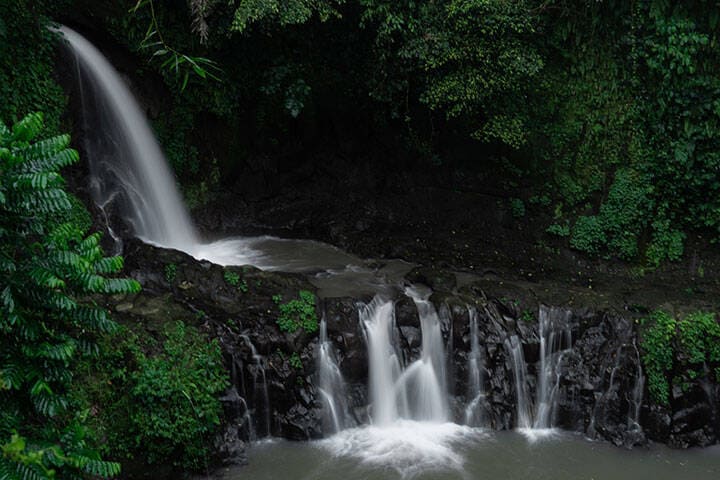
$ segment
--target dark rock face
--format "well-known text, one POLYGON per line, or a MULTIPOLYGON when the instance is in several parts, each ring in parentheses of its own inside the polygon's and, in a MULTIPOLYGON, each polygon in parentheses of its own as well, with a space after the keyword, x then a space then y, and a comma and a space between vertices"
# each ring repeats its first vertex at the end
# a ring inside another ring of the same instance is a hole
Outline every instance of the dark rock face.
MULTIPOLYGON (((143 292, 131 298, 117 299, 113 306, 118 316, 151 324, 173 318, 195 323, 221 343, 233 385, 221 399, 226 415, 215 446, 222 464, 246 463, 245 446, 250 439, 270 435, 302 440, 323 436, 323 411, 316 379, 318 336, 299 330, 293 333, 281 332, 276 322, 279 313, 274 294, 293 299, 299 290, 315 290, 304 276, 267 272, 251 267, 223 267, 195 260, 179 251, 164 250, 133 241, 126 246, 127 272, 143 284, 143 292), (224 278, 228 271, 238 275, 239 281, 232 285, 224 278)), ((718 442, 720 387, 702 376, 673 391, 669 408, 650 403, 644 381, 635 322, 629 314, 597 308, 569 308, 565 321, 571 344, 559 357, 556 402, 551 416, 553 425, 627 447, 645 444, 649 438, 675 447, 704 446, 718 442)), ((541 358, 540 334, 537 316, 541 301, 529 288, 500 282, 495 290, 489 281, 467 282, 460 287, 450 274, 417 268, 407 276, 414 282, 429 282, 435 288, 431 299, 439 315, 448 358, 448 385, 455 421, 464 422, 464 410, 470 399, 468 361, 471 349, 470 308, 476 313, 485 397, 478 406, 485 425, 493 429, 513 429, 517 423, 515 381, 507 339, 515 335, 522 345, 531 402, 536 398, 541 358)), ((345 297, 320 299, 316 306, 318 315, 326 320, 328 338, 336 350, 338 365, 347 383, 347 403, 355 424, 368 423, 368 362, 365 335, 358 316, 358 304, 368 300, 345 297)), ((417 309, 412 299, 401 295, 395 301, 397 337, 404 361, 411 362, 421 355, 421 332, 417 309)))
POLYGON ((118 300, 113 307, 118 318, 144 322, 152 328, 152 324, 177 318, 195 324, 220 342, 231 377, 232 388, 221 398, 225 413, 225 423, 216 447, 223 463, 244 463, 244 442, 254 438, 269 435, 301 440, 321 437, 321 414, 312 382, 316 364, 315 357, 316 337, 301 330, 291 333, 281 332, 276 322, 279 314, 274 295, 280 295, 285 299, 296 298, 299 290, 315 290, 302 276, 264 272, 252 267, 223 267, 196 260, 181 252, 153 247, 137 241, 130 241, 125 250, 126 272, 142 284, 143 290, 140 294, 118 300), (231 284, 225 278, 227 271, 237 275, 239 279, 231 284), (290 361, 294 354, 301 364, 290 361))

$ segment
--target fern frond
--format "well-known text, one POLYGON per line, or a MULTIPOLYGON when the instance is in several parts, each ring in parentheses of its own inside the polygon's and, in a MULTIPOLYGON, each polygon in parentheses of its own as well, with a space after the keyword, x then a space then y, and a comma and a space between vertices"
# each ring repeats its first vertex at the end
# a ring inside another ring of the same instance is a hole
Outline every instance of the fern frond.
POLYGON ((28 142, 37 136, 42 129, 44 122, 44 115, 40 112, 35 112, 26 116, 12 127, 12 140, 16 142, 28 142))
POLYGON ((71 140, 69 135, 63 134, 40 141, 30 145, 19 148, 15 152, 16 155, 21 155, 28 160, 40 160, 47 159, 56 154, 68 148, 71 140))
POLYGON ((106 257, 99 260, 94 264, 95 272, 99 274, 112 274, 121 271, 124 265, 124 261, 123 257, 115 256, 117 257, 106 257))

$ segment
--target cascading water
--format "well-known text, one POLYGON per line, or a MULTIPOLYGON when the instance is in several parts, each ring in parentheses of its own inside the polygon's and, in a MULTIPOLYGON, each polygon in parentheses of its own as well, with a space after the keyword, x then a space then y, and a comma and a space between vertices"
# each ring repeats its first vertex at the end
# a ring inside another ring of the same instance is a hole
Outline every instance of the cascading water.
POLYGON ((539 313, 540 359, 540 367, 538 375, 536 398, 536 408, 533 425, 534 429, 544 429, 551 428, 553 412, 556 402, 556 397, 559 390, 560 373, 559 368, 561 364, 564 352, 572 347, 571 329, 569 325, 570 311, 541 306, 539 313))
POLYGON ((165 158, 145 118, 133 96, 113 67, 93 45, 72 29, 64 26, 59 28, 75 56, 82 83, 83 118, 90 116, 89 107, 94 109, 93 118, 98 121, 85 135, 88 151, 91 157, 92 192, 96 203, 102 207, 115 203, 121 215, 137 236, 152 243, 189 252, 194 250, 199 241, 165 158))
POLYGON ((628 414, 628 427, 635 430, 642 430, 639 423, 640 419, 640 412, 641 408, 645 383, 645 379, 642 368, 642 363, 639 350, 634 340, 633 341, 633 346, 636 356, 637 369, 630 407, 628 414))
POLYGON ((408 411, 408 404, 406 391, 396 389, 396 383, 402 371, 400 357, 394 346, 394 338, 395 327, 394 308, 392 302, 383 300, 379 297, 375 297, 371 303, 360 308, 359 313, 360 322, 364 329, 368 346, 369 370, 369 391, 372 407, 372 422, 377 425, 388 425, 401 416, 406 416, 408 411))
POLYGON ((522 344, 517 336, 514 335, 505 340, 505 347, 509 354, 515 383, 516 399, 516 427, 522 429, 530 429, 532 426, 532 416, 526 376, 526 364, 524 356, 522 344))
POLYGON ((393 303, 377 297, 368 305, 360 308, 359 317, 367 337, 369 361, 369 387, 372 404, 372 422, 376 425, 389 425, 400 419, 408 419, 435 422, 444 422, 449 420, 449 411, 447 401, 445 367, 445 355, 439 317, 434 307, 427 299, 427 294, 415 289, 408 289, 407 293, 415 302, 420 318, 422 337, 421 357, 404 369, 396 345, 394 308, 393 303))
POLYGON ((472 426, 482 426, 483 423, 482 412, 480 408, 480 404, 485 397, 485 392, 483 386, 483 360, 480 349, 479 342, 477 311, 474 307, 469 307, 468 312, 470 324, 470 340, 471 350, 468 359, 468 381, 467 394, 468 402, 465 409, 465 424, 472 426))
POLYGON ((253 400, 252 404, 251 417, 254 423, 254 427, 252 430, 257 437, 271 436, 270 407, 270 403, 267 385, 265 359, 258 352, 248 336, 244 335, 241 338, 250 350, 253 363, 249 367, 253 380, 252 396, 253 400), (261 424, 258 419, 263 419, 261 424))
POLYGON ((324 420, 324 431, 336 433, 345 428, 347 415, 346 392, 345 383, 337 363, 334 349, 327 336, 327 328, 326 321, 323 317, 320 324, 320 331, 318 359, 319 390, 324 404, 326 416, 324 420))
POLYGON ((570 326, 570 311, 541 306, 539 314, 540 359, 537 371, 536 393, 534 409, 530 402, 529 390, 526 376, 527 368, 521 343, 518 337, 514 335, 505 341, 505 345, 510 357, 515 383, 517 407, 516 420, 516 428, 523 430, 532 440, 547 433, 552 426, 553 415, 557 404, 561 375, 561 366, 564 355, 572 346, 572 340, 570 326))
MULTIPOLYGON (((374 273, 363 269, 359 260, 329 245, 263 237, 251 239, 235 238, 208 244, 201 243, 175 184, 174 178, 143 114, 119 75, 97 49, 81 36, 67 27, 60 27, 61 32, 75 56, 82 99, 84 139, 90 159, 93 197, 103 213, 117 211, 136 236, 152 243, 181 250, 191 255, 223 265, 254 264, 262 269, 322 273, 332 285, 345 272, 349 272, 350 288, 356 288, 358 273, 369 273, 363 281, 366 291, 377 291, 374 273)), ((345 386, 323 321, 318 349, 318 390, 327 411, 326 431, 339 432, 336 451, 352 454, 359 452, 370 462, 386 463, 391 451, 393 461, 405 460, 404 469, 423 468, 435 462, 461 464, 460 457, 451 444, 474 430, 450 423, 448 392, 452 388, 442 330, 443 322, 429 298, 430 292, 411 287, 405 292, 415 303, 420 321, 422 343, 419 357, 405 367, 400 351, 393 302, 377 297, 358 312, 366 336, 369 362, 370 426, 362 429, 347 429, 348 411, 345 386)), ((551 427, 560 384, 560 369, 565 351, 572 346, 567 311, 541 308, 540 313, 540 354, 534 416, 531 403, 522 344, 516 335, 506 339, 505 344, 514 374, 517 397, 516 426, 523 429, 546 429, 551 427)), ((255 436, 271 435, 270 404, 264 358, 258 354, 248 337, 244 337, 251 351, 252 363, 246 366, 252 377, 252 392, 230 390, 226 400, 237 405, 239 415, 255 436)), ((483 382, 483 366, 476 312, 470 309, 470 354, 468 358, 468 387, 466 391, 465 423, 474 427, 482 424, 483 382)), ((640 360, 628 414, 628 427, 637 425, 644 384, 640 360)))
POLYGON ((439 468, 462 468, 463 460, 454 446, 469 437, 478 438, 477 430, 450 422, 450 414, 447 397, 446 358, 440 318, 429 298, 430 292, 413 286, 404 292, 415 302, 420 322, 422 339, 420 357, 405 367, 399 349, 399 335, 395 323, 394 303, 377 295, 369 304, 359 307, 359 320, 365 334, 368 348, 369 367, 370 425, 360 428, 347 429, 328 439, 326 445, 336 455, 359 457, 365 464, 383 466, 391 465, 405 477, 439 468))

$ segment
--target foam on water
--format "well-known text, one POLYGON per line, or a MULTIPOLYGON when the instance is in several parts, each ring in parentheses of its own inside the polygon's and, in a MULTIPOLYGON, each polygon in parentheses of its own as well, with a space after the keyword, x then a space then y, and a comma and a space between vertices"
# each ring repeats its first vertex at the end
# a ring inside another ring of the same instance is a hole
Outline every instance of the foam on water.
POLYGON ((530 443, 534 443, 539 441, 551 439, 557 437, 561 432, 557 429, 553 428, 519 428, 515 430, 524 436, 530 443))
POLYGON ((461 447, 475 442, 487 436, 482 430, 451 423, 420 422, 408 420, 399 420, 389 425, 379 426, 372 425, 344 430, 333 436, 319 442, 319 445, 335 456, 356 458, 363 464, 368 466, 392 468, 406 478, 430 471, 449 470, 462 470, 465 460, 461 447))

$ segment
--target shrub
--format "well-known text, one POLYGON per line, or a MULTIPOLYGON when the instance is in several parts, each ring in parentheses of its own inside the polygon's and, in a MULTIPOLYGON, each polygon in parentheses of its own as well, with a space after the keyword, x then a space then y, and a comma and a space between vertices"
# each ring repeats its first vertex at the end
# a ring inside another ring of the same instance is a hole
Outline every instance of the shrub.
POLYGON ((314 333, 319 329, 318 320, 315 308, 315 295, 309 291, 301 290, 299 293, 299 298, 291 300, 286 303, 282 303, 282 298, 278 295, 273 297, 274 301, 279 305, 280 315, 276 321, 281 331, 293 333, 301 328, 308 333, 314 333))
POLYGON ((649 323, 648 328, 643 332, 641 345, 643 350, 642 359, 645 366, 648 382, 648 390, 653 401, 663 405, 668 405, 670 387, 667 374, 672 369, 674 356, 672 343, 675 335, 676 327, 676 320, 664 311, 656 311, 647 319, 643 320, 643 323, 649 323))
POLYGON ((223 277, 224 279, 229 285, 234 286, 238 286, 240 282, 240 276, 238 273, 231 271, 227 270, 223 272, 223 277))
MULTIPOLYGON (((698 367, 706 365, 714 369, 716 380, 720 382, 720 327, 714 313, 695 312, 678 321, 665 312, 657 311, 642 322, 645 328, 642 333, 642 358, 648 378, 648 388, 652 400, 663 405, 669 405, 670 381, 674 368, 678 366, 680 374, 685 374, 691 379, 699 378, 698 367)), ((682 381, 681 376, 676 376, 677 380, 682 381)), ((681 386, 686 387, 684 381, 681 386)))
POLYGON ((81 405, 93 405, 100 411, 92 423, 97 435, 107 438, 106 452, 119 460, 133 459, 148 465, 171 465, 180 469, 200 470, 205 467, 213 435, 219 423, 221 405, 218 397, 228 385, 228 375, 223 366, 221 350, 216 340, 210 341, 195 328, 178 321, 165 326, 156 341, 150 332, 126 327, 117 334, 106 338, 104 344, 103 369, 99 375, 85 376, 83 385, 76 391, 77 403, 81 405))

